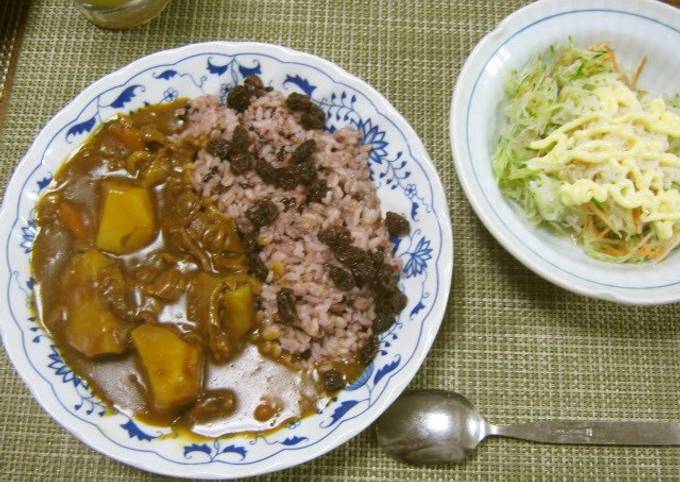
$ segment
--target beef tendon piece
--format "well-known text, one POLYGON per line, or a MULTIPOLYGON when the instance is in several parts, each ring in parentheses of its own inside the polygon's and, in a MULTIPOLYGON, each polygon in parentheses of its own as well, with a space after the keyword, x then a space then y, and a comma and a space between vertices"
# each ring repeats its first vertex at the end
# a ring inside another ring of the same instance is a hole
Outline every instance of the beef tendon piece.
POLYGON ((188 419, 191 425, 204 423, 228 417, 236 411, 237 405, 237 397, 233 390, 227 389, 218 389, 204 392, 198 399, 188 414, 188 419))
POLYGON ((176 301, 184 294, 186 286, 186 278, 184 274, 175 268, 171 268, 163 272, 151 283, 141 285, 143 291, 150 295, 166 301, 176 301))
POLYGON ((221 323, 221 306, 225 284, 223 278, 202 272, 194 276, 187 292, 187 315, 189 319, 197 323, 200 330, 207 338, 211 357, 218 362, 223 362, 234 354, 228 336, 221 323))
POLYGON ((403 236, 409 234, 410 230, 410 226, 408 220, 404 217, 394 212, 388 211, 385 217, 385 224, 390 235, 397 236, 403 236))
POLYGON ((333 368, 323 372, 322 377, 324 389, 328 392, 332 392, 337 391, 345 387, 346 383, 345 377, 340 370, 333 368))

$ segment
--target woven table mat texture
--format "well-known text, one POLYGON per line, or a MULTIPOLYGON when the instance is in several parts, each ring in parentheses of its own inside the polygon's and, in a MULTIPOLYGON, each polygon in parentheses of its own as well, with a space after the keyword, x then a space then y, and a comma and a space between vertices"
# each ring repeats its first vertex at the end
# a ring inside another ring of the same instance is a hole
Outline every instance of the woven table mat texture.
MULTIPOLYGON (((8 0, 8 4, 0 6, 3 10, 0 16, 0 125, 2 125, 7 101, 8 80, 12 78, 12 69, 16 51, 17 51, 22 30, 21 27, 27 3, 22 0, 8 0)), ((0 167, 0 178, 4 179, 6 177, 2 167, 0 167)))
MULTIPOLYGON (((162 15, 144 27, 125 31, 103 31, 89 24, 67 0, 30 0, 6 116, 0 129, 0 194, 4 189, 11 172, 43 125, 62 107, 94 80, 148 53, 196 42, 214 40, 249 40, 281 44, 326 58, 371 83, 410 121, 428 149, 446 188, 455 234, 455 276, 447 314, 431 352, 410 387, 454 389, 466 395, 494 423, 512 423, 556 417, 586 419, 678 419, 680 412, 680 326, 678 305, 644 308, 623 306, 582 298, 549 284, 523 267, 488 234, 469 206, 455 176, 448 135, 449 106, 455 79, 472 47, 504 17, 522 5, 523 1, 473 0, 352 1, 348 0, 174 0, 162 15)), ((632 448, 548 446, 501 439, 489 440, 466 465, 454 467, 412 467, 385 457, 379 449, 370 429, 343 446, 308 464, 257 479, 276 481, 313 480, 359 481, 512 480, 597 480, 680 479, 680 450, 676 448, 632 448)), ((0 462, 2 480, 58 480, 133 481, 162 479, 111 460, 85 446, 48 417, 33 399, 2 351, 0 358, 0 462)))

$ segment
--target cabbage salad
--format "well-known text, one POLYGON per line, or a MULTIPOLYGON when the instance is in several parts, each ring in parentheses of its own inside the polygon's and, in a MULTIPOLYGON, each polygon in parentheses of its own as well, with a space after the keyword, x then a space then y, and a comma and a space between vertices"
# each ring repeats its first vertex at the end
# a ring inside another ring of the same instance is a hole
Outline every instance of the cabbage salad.
POLYGON ((570 44, 561 48, 551 47, 524 69, 511 74, 506 85, 507 104, 505 110, 506 120, 493 161, 494 174, 502 192, 521 206, 531 224, 546 226, 558 232, 573 235, 590 256, 601 260, 620 263, 627 262, 662 261, 680 242, 680 94, 664 99, 650 95, 635 86, 646 60, 628 77, 621 71, 614 51, 604 44, 581 50, 570 44))

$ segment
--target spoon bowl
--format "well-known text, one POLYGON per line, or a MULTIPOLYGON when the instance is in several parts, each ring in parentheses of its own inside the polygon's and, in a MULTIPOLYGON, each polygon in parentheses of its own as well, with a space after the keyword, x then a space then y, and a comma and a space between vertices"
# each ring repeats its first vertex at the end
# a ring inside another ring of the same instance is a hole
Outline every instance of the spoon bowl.
POLYGON ((439 464, 460 463, 473 454, 477 446, 490 433, 490 426, 469 401, 460 394, 439 390, 421 390, 404 394, 380 417, 376 424, 376 431, 379 443, 389 455, 413 464, 439 464))

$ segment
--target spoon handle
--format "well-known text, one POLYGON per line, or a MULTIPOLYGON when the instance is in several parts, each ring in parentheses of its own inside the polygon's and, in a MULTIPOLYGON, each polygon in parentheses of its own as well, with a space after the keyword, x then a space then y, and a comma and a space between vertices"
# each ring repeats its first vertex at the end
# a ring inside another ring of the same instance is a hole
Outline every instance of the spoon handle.
POLYGON ((494 436, 501 436, 537 442, 559 444, 600 445, 680 445, 680 423, 674 422, 642 421, 590 421, 568 420, 552 420, 537 422, 498 426, 490 426, 489 435, 494 436))

